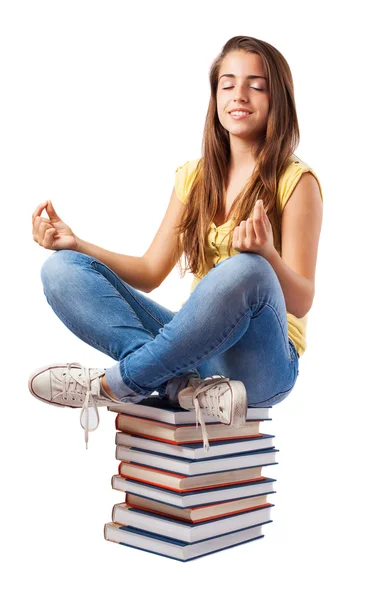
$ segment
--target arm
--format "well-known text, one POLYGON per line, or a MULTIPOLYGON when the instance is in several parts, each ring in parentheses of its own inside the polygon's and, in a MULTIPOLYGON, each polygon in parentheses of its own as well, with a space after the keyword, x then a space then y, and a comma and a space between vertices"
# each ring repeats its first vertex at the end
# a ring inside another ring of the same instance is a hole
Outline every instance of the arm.
POLYGON ((143 257, 130 256, 109 251, 76 237, 77 245, 76 251, 93 257, 105 264, 123 280, 130 285, 138 290, 148 293, 152 290, 151 281, 151 276, 146 259, 143 257))
POLYGON ((269 261, 276 273, 282 288, 285 298, 287 311, 299 318, 304 317, 312 307, 315 291, 315 275, 318 247, 322 221, 323 206, 318 184, 315 178, 310 172, 303 174, 290 197, 282 213, 281 240, 282 244, 281 257, 275 249, 265 257, 269 261))
POLYGON ((294 315, 298 318, 303 318, 310 309, 313 301, 314 293, 314 286, 313 282, 297 273, 289 267, 287 263, 283 260, 276 250, 267 260, 269 261, 276 273, 282 288, 286 304, 286 311, 294 315))
POLYGON ((123 280, 134 288, 148 293, 157 288, 172 270, 177 262, 174 228, 179 222, 184 206, 177 196, 174 187, 169 204, 160 226, 149 248, 142 257, 129 256, 109 251, 77 238, 77 251, 94 257, 105 264, 123 280))

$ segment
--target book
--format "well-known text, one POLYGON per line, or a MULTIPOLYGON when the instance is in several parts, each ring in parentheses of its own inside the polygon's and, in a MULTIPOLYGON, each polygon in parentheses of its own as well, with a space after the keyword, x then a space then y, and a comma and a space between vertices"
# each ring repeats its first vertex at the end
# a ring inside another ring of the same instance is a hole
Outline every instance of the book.
MULTIPOLYGON (((147 437, 178 444, 188 442, 202 442, 201 428, 193 425, 186 425, 178 426, 124 414, 117 414, 115 423, 116 429, 128 433, 132 433, 147 437)), ((233 438, 260 437, 259 428, 260 421, 247 421, 243 427, 228 426, 227 424, 210 423, 206 425, 207 434, 210 441, 233 438)))
POLYGON ((117 430, 115 438, 116 446, 120 445, 128 447, 133 447, 174 456, 182 457, 194 460, 213 457, 265 449, 274 447, 273 442, 274 435, 264 434, 256 438, 245 438, 217 441, 213 441, 208 450, 205 450, 202 442, 190 444, 172 444, 155 440, 137 435, 129 434, 117 430))
POLYGON ((239 469, 216 473, 209 473, 200 475, 188 476, 143 465, 134 464, 123 461, 119 464, 118 471, 120 475, 146 483, 151 483, 155 485, 176 491, 189 491, 202 488, 215 487, 235 483, 239 483, 254 480, 261 480, 261 472, 262 466, 239 469))
POLYGON ((235 531, 256 525, 260 525, 264 522, 270 520, 270 512, 273 505, 271 504, 264 508, 258 508, 236 515, 230 515, 225 517, 212 519, 206 522, 196 523, 181 522, 165 515, 155 515, 146 510, 131 507, 124 503, 114 505, 112 512, 112 521, 117 524, 129 526, 161 535, 164 531, 167 537, 191 543, 207 539, 233 531, 235 531))
POLYGON ((268 477, 262 477, 261 480, 210 488, 203 490, 184 492, 173 491, 150 484, 141 482, 115 474, 111 479, 112 488, 119 491, 129 492, 164 503, 182 508, 195 507, 201 505, 240 499, 265 494, 275 493, 273 484, 277 481, 268 477))
POLYGON ((115 435, 115 442, 116 446, 125 446, 129 448, 133 447, 154 452, 160 452, 172 456, 177 456, 194 460, 219 456, 224 456, 230 454, 237 454, 243 452, 251 452, 254 450, 265 450, 268 448, 274 448, 273 443, 274 435, 263 433, 260 437, 254 438, 244 438, 229 440, 213 441, 208 451, 205 450, 202 442, 197 442, 193 444, 168 444, 168 442, 162 442, 124 432, 125 431, 117 431, 115 435))
MULTIPOLYGON (((229 548, 255 540, 263 538, 262 529, 261 525, 244 529, 239 531, 215 537, 195 543, 190 544, 169 538, 162 535, 154 534, 127 526, 122 526, 111 522, 104 525, 104 535, 105 539, 125 546, 131 547, 170 558, 185 562, 191 560, 229 548)), ((271 520, 261 524, 264 525, 273 521, 271 520)))
POLYGON ((233 514, 244 512, 251 509, 265 507, 270 504, 267 501, 267 495, 262 495, 225 502, 221 502, 189 508, 180 508, 133 494, 127 492, 125 500, 126 504, 133 507, 168 516, 178 520, 196 523, 212 519, 218 517, 224 517, 233 514))
POLYGON ((274 448, 211 458, 197 459, 194 460, 182 457, 173 457, 165 454, 132 447, 116 446, 116 458, 121 461, 150 466, 155 468, 191 476, 195 475, 220 472, 275 463, 276 455, 279 451, 274 448))
MULTIPOLYGON (((127 402, 123 402, 119 405, 108 407, 109 411, 126 414, 177 425, 184 424, 196 424, 195 410, 189 411, 185 409, 171 405, 168 400, 153 395, 148 398, 142 400, 138 403, 127 402)), ((269 417, 269 407, 248 407, 246 420, 271 420, 269 417)), ((219 421, 214 417, 204 414, 204 423, 219 423, 219 421)))

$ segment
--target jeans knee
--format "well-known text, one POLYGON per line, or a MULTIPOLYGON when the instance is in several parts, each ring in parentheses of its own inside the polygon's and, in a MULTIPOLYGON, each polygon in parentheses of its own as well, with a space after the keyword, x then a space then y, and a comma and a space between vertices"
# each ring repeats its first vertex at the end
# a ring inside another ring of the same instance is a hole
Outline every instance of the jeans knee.
MULTIPOLYGON (((228 284, 234 288, 238 286, 243 287, 246 282, 251 286, 257 286, 261 284, 277 283, 279 281, 273 268, 267 260, 262 256, 258 254, 249 252, 241 252, 231 257, 229 261, 224 261, 224 275, 227 273, 228 284)), ((219 264, 218 270, 221 266, 219 264)))
POLYGON ((46 259, 41 268, 41 278, 44 290, 53 288, 54 290, 66 277, 70 277, 71 273, 71 266, 78 252, 71 250, 64 249, 56 251, 46 259))

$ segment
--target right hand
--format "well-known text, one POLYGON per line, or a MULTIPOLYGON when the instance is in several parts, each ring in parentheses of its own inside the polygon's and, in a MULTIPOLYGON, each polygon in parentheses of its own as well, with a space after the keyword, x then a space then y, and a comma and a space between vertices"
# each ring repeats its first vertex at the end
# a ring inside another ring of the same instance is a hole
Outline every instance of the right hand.
POLYGON ((78 239, 68 225, 63 222, 57 214, 50 199, 38 206, 32 215, 32 232, 34 241, 46 249, 55 250, 67 249, 76 250, 78 246, 78 239), (45 208, 49 218, 49 220, 40 216, 45 208))

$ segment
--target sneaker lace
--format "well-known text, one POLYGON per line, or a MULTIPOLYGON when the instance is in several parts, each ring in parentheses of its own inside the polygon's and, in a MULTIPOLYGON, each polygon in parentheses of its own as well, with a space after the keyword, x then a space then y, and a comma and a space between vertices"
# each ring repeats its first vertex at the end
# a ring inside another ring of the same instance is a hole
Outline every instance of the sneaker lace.
POLYGON ((85 437, 86 449, 88 449, 88 432, 96 430, 99 424, 99 415, 97 406, 91 388, 91 382, 96 379, 98 379, 97 383, 98 387, 97 393, 100 395, 101 383, 101 379, 99 379, 103 372, 97 372, 95 376, 91 376, 89 368, 84 366, 76 362, 74 363, 67 363, 67 368, 65 378, 63 381, 63 392, 68 393, 85 391, 87 387, 85 399, 82 406, 80 417, 80 423, 85 432, 85 437), (95 427, 90 427, 89 418, 89 409, 91 406, 94 410, 96 415, 97 423, 95 427), (74 375, 70 367, 78 367, 82 372, 77 375, 83 380, 78 380, 74 375))
POLYGON ((221 421, 222 414, 220 397, 228 390, 221 391, 220 383, 227 383, 232 393, 233 393, 231 385, 229 383, 230 379, 221 375, 220 377, 214 378, 210 384, 207 380, 203 380, 199 385, 195 387, 193 394, 193 403, 195 408, 196 426, 197 428, 199 423, 201 427, 203 440, 203 447, 207 452, 209 449, 209 442, 204 420, 198 397, 200 393, 208 392, 206 399, 206 412, 217 419, 221 421))

